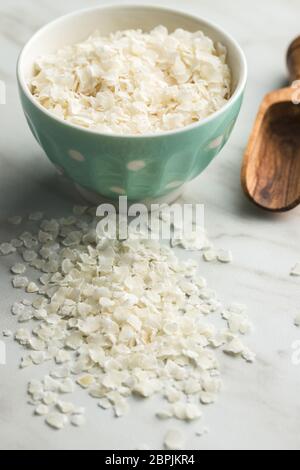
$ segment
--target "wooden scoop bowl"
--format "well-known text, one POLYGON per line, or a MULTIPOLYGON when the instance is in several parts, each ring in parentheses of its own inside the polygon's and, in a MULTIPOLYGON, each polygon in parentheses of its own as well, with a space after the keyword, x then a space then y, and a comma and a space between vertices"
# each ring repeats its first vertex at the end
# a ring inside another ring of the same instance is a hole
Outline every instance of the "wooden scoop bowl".
POLYGON ((266 96, 259 110, 254 128, 245 153, 242 171, 242 186, 247 196, 257 205, 267 210, 275 212, 282 212, 290 210, 300 204, 300 82, 295 84, 295 80, 300 80, 300 36, 290 46, 287 55, 287 59, 291 80, 291 86, 271 93, 266 96))

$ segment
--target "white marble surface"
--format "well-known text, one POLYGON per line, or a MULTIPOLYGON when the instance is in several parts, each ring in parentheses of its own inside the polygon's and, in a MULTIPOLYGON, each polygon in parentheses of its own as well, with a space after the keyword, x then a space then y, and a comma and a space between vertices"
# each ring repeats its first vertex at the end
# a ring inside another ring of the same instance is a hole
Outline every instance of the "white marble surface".
MULTIPOLYGON (((239 40, 247 55, 250 73, 248 88, 242 113, 230 142, 219 157, 204 174, 194 181, 184 197, 185 201, 204 202, 206 209, 206 226, 216 244, 233 249, 235 260, 231 266, 215 266, 200 262, 201 272, 217 290, 224 301, 238 300, 247 303, 256 328, 248 341, 258 355, 257 363, 251 366, 222 356, 222 369, 225 387, 217 404, 206 409, 204 420, 211 432, 202 438, 195 437, 196 425, 182 425, 188 437, 188 447, 192 449, 300 449, 300 366, 293 365, 291 359, 293 342, 300 339, 300 330, 293 327, 293 319, 300 310, 299 279, 289 277, 289 270, 295 262, 299 261, 300 207, 287 215, 269 215, 250 205, 242 193, 239 180, 241 159, 259 102, 266 92, 282 85, 286 77, 284 57, 288 42, 299 33, 300 0, 225 0, 175 0, 152 3, 176 6, 202 15, 214 20, 228 30, 239 40)), ((71 208, 72 200, 55 176, 54 171, 33 139, 23 117, 18 98, 15 75, 15 63, 21 46, 41 25, 62 14, 79 8, 99 4, 100 0, 0 0, 0 79, 7 83, 7 104, 0 106, 0 237, 2 242, 14 235, 5 221, 8 216, 27 213, 39 209, 56 216, 71 208)), ((156 399, 148 403, 136 403, 129 416, 120 420, 112 419, 109 414, 98 409, 95 402, 79 391, 76 400, 87 407, 88 424, 81 429, 69 428, 59 433, 47 429, 41 419, 32 417, 32 408, 26 404, 26 382, 34 375, 41 376, 41 369, 19 371, 18 366, 21 350, 10 338, 7 343, 7 366, 0 366, 0 449, 133 449, 145 442, 154 448, 160 448, 165 430, 170 427, 170 423, 158 422, 154 417, 156 399)), ((10 314, 10 304, 21 296, 10 287, 9 259, 1 257, 0 262, 0 329, 16 327, 15 320, 10 314)))

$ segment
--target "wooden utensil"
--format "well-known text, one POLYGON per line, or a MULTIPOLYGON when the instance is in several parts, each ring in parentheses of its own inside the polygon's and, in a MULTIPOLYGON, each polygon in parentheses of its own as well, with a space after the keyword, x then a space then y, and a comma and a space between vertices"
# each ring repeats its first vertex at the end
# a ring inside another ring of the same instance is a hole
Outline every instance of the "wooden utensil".
MULTIPOLYGON (((259 110, 254 128, 247 147, 244 158, 241 178, 243 188, 247 196, 257 205, 269 211, 280 212, 291 210, 300 204, 300 106, 294 100, 300 97, 300 82, 299 87, 291 86, 271 93, 266 96, 259 110)), ((300 80, 300 36, 290 45, 287 55, 287 61, 292 85, 295 80, 300 80)))

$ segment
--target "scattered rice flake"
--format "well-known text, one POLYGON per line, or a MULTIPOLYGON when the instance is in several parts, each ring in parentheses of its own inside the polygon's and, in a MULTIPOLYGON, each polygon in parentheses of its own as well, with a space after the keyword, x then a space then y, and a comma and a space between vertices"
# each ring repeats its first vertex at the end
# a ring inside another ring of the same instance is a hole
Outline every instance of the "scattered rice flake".
POLYGON ((23 253, 23 257, 24 261, 28 262, 29 263, 35 260, 37 257, 38 256, 36 252, 31 250, 25 250, 23 253))
POLYGON ((26 288, 29 282, 28 278, 17 275, 17 276, 14 277, 12 281, 14 289, 15 288, 26 288))
POLYGON ((206 392, 201 392, 200 397, 200 399, 201 403, 206 405, 214 403, 216 400, 216 395, 214 393, 206 392))
POLYGON ((77 205, 73 207, 73 211, 74 215, 79 216, 81 216, 87 212, 88 208, 87 206, 81 206, 77 205))
POLYGON ((72 358, 70 352, 69 352, 65 350, 61 349, 62 350, 59 350, 55 356, 55 360, 57 364, 63 364, 67 362, 70 362, 72 358))
POLYGON ((174 417, 180 420, 192 421, 201 418, 202 414, 201 410, 200 410, 199 406, 195 405, 196 404, 179 402, 172 405, 172 412, 174 417))
POLYGON ((34 310, 33 314, 33 318, 35 318, 37 320, 45 320, 47 317, 47 312, 46 310, 41 308, 42 309, 36 310, 34 310))
POLYGON ((38 212, 31 213, 29 216, 29 220, 32 221, 36 222, 42 220, 44 216, 43 212, 37 211, 38 212))
POLYGON ((20 368, 23 369, 29 367, 33 365, 33 363, 30 356, 25 356, 27 357, 22 357, 21 359, 20 368))
POLYGON ((33 282, 29 282, 29 284, 27 286, 26 291, 29 293, 37 293, 39 291, 39 287, 33 282))
POLYGON ((255 362, 256 356, 256 354, 250 350, 250 349, 246 347, 242 352, 242 356, 246 361, 247 362, 251 363, 255 362))
POLYGON ((120 399, 115 402, 114 406, 115 416, 117 417, 121 417, 125 415, 129 412, 129 405, 127 401, 122 397, 120 399))
POLYGON ((209 433, 209 429, 207 427, 203 427, 203 428, 195 432, 195 435, 199 437, 203 437, 202 436, 209 433))
POLYGON ((167 389, 165 393, 165 396, 169 403, 174 403, 179 401, 183 398, 183 394, 181 391, 177 390, 174 388, 171 387, 167 389))
POLYGON ((43 403, 48 406, 56 404, 58 400, 58 396, 55 392, 49 391, 47 391, 43 393, 42 398, 43 403))
POLYGON ((40 339, 35 337, 31 337, 28 342, 29 347, 35 351, 45 351, 45 343, 44 341, 40 339))
POLYGON ((21 263, 18 263, 13 266, 12 265, 11 271, 12 273, 17 275, 21 275, 25 273, 27 268, 26 267, 25 265, 21 263))
POLYGON ((230 313, 227 318, 228 326, 229 330, 234 334, 238 333, 245 334, 249 332, 251 328, 251 324, 248 318, 244 315, 242 315, 234 313, 230 313))
POLYGON ((222 249, 223 250, 218 250, 217 255, 217 259, 222 263, 231 263, 233 260, 233 256, 231 251, 230 250, 226 250, 222 249))
POLYGON ((183 450, 185 446, 185 438, 181 431, 180 431, 176 429, 170 429, 166 434, 164 440, 164 445, 167 450, 183 450))
POLYGON ((18 322, 20 323, 24 323, 28 322, 32 319, 34 315, 33 314, 33 310, 25 306, 24 305, 24 309, 18 316, 18 322))
POLYGON ((75 415, 71 417, 71 423, 73 426, 80 427, 86 424, 86 419, 84 415, 75 415))
MULTIPOLYGON (((97 31, 82 43, 68 46, 50 54, 38 58, 35 65, 36 72, 29 85, 33 95, 39 103, 60 118, 77 125, 107 133, 134 134, 156 133, 181 128, 207 117, 224 106, 230 97, 231 91, 231 73, 226 61, 227 53, 225 47, 213 42, 200 31, 190 32, 178 29, 171 33, 163 26, 158 26, 148 33, 138 30, 119 31, 103 38, 97 31)), ((75 148, 69 151, 70 157, 80 162, 84 160, 84 156, 75 148)), ((74 214, 79 215, 81 211, 76 210, 74 214)))
POLYGON ((31 334, 29 330, 22 328, 21 328, 17 330, 15 334, 15 339, 21 344, 25 346, 25 345, 27 346, 28 345, 31 338, 31 334))
POLYGON ((35 414, 39 416, 44 416, 49 414, 49 407, 46 405, 41 404, 39 405, 35 408, 35 414))
POLYGON ((54 234, 58 232, 60 227, 59 224, 59 222, 53 219, 54 220, 44 220, 41 225, 41 229, 46 232, 49 232, 54 234))
POLYGON ((15 225, 20 225, 22 222, 22 217, 20 216, 15 216, 10 218, 9 217, 8 221, 10 224, 15 225))
POLYGON ((93 375, 87 374, 80 377, 76 380, 79 385, 83 388, 87 388, 91 386, 94 383, 95 379, 93 375))
POLYGON ((134 393, 145 398, 147 398, 154 394, 156 390, 155 389, 155 384, 154 386, 151 382, 147 381, 147 382, 137 384, 133 389, 133 393, 134 393))
POLYGON ((70 376, 70 368, 65 366, 57 368, 50 373, 51 377, 56 378, 66 378, 70 376))
POLYGON ((112 403, 106 398, 103 398, 99 400, 98 405, 100 408, 105 409, 110 409, 112 407, 112 403))
POLYGON ((224 352, 230 355, 241 355, 244 350, 244 346, 242 342, 239 338, 235 337, 237 338, 232 339, 224 348, 224 352))
POLYGON ((43 385, 41 381, 34 379, 32 379, 28 384, 28 393, 32 395, 43 392, 43 385))
POLYGON ((83 340, 81 335, 78 331, 78 333, 74 333, 72 334, 67 338, 65 343, 67 347, 68 347, 73 350, 75 350, 79 349, 82 344, 83 340))
POLYGON ((211 248, 211 244, 208 239, 204 231, 195 231, 191 233, 179 236, 175 234, 171 241, 171 247, 180 246, 185 250, 192 251, 202 251, 211 248))
POLYGON ((214 250, 210 249, 209 250, 205 250, 203 253, 203 259, 207 262, 211 262, 216 260, 217 258, 217 254, 214 250))
POLYGON ((46 360, 47 356, 45 352, 43 351, 35 351, 31 353, 30 353, 29 357, 30 357, 32 363, 36 365, 42 364, 46 360))
POLYGON ((54 391, 56 392, 59 388, 59 381, 58 381, 54 379, 49 375, 46 375, 43 380, 44 388, 47 391, 54 391))
POLYGON ((161 410, 156 413, 156 417, 162 420, 166 420, 172 418, 173 416, 172 410, 170 409, 166 409, 168 410, 161 410))
POLYGON ((85 408, 83 407, 75 407, 72 413, 74 415, 81 415, 85 413, 85 408))
MULTIPOLYGON (((26 248, 30 251, 38 247, 38 241, 36 239, 32 238, 33 239, 28 239, 24 240, 24 244, 25 248, 26 248)), ((29 262, 34 263, 36 261, 36 257, 29 262)))
POLYGON ((240 303, 235 302, 230 305, 228 310, 232 313, 241 314, 241 315, 246 313, 247 309, 247 308, 244 304, 240 304, 240 303))
POLYGON ((75 385, 72 379, 71 378, 67 378, 62 381, 61 382, 59 388, 60 393, 64 393, 68 394, 69 393, 73 393, 75 389, 75 385))
POLYGON ((291 270, 291 271, 290 275, 296 277, 300 277, 300 263, 297 263, 291 270))

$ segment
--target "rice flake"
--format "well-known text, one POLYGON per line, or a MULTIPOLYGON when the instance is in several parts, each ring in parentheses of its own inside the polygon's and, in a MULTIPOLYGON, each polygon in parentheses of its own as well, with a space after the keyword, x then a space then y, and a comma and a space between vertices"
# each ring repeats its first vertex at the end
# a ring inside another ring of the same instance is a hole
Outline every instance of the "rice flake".
MULTIPOLYGON (((165 398, 168 406, 155 414, 159 419, 176 419, 190 422, 202 418, 202 406, 215 402, 221 389, 220 367, 215 350, 220 349, 230 355, 244 358, 248 362, 254 362, 255 356, 239 337, 250 331, 250 322, 244 305, 234 303, 224 309, 217 294, 197 272, 197 263, 190 261, 180 262, 172 249, 153 240, 148 240, 130 233, 127 240, 96 239, 93 219, 77 224, 90 211, 85 208, 78 208, 73 210, 77 217, 43 221, 35 233, 24 232, 20 238, 26 242, 38 240, 39 247, 22 252, 27 266, 41 259, 42 264, 36 263, 40 281, 30 280, 23 276, 26 265, 21 263, 14 266, 13 285, 39 295, 35 298, 14 303, 12 310, 19 322, 27 322, 34 318, 34 326, 17 330, 14 339, 30 352, 22 358, 21 367, 37 366, 49 361, 51 368, 41 381, 34 380, 29 383, 28 393, 39 414, 45 414, 47 424, 56 429, 62 429, 68 422, 67 416, 84 415, 84 409, 76 413, 76 407, 69 401, 62 400, 62 395, 74 393, 76 384, 80 386, 92 397, 97 399, 99 407, 113 410, 117 418, 129 413, 129 398, 135 395, 145 399, 157 394, 165 398), (226 327, 217 328, 211 319, 213 313, 223 318, 226 327)), ((179 243, 188 249, 213 250, 206 236, 195 237, 189 234, 186 240, 179 243)), ((185 439, 171 432, 165 444, 167 448, 183 448, 185 439)))

